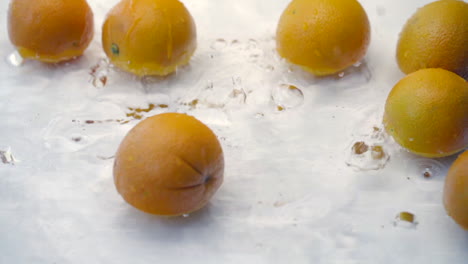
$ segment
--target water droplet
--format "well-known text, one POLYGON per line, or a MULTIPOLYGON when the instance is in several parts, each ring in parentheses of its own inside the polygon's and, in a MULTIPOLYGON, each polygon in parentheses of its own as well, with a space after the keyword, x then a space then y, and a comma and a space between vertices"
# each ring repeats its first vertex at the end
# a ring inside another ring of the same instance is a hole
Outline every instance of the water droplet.
POLYGON ((404 228, 410 228, 408 229, 415 228, 418 224, 418 223, 414 214, 413 213, 402 211, 404 212, 400 212, 395 218, 394 222, 393 222, 395 227, 396 226, 404 228))
POLYGON ((226 47, 227 45, 227 44, 226 40, 225 40, 221 38, 217 39, 212 43, 210 47, 215 50, 220 50, 226 47))
POLYGON ((268 71, 270 71, 270 72, 275 70, 275 67, 272 65, 267 65, 263 67, 268 71))
POLYGON ((255 116, 255 118, 263 118, 264 116, 264 114, 262 113, 256 113, 255 116))
POLYGON ((236 39, 235 39, 233 40, 232 40, 230 44, 232 45, 230 46, 236 46, 240 44, 240 41, 236 39))
POLYGON ((107 60, 105 59, 100 59, 97 64, 91 67, 90 70, 89 74, 91 75, 91 81, 94 87, 99 88, 105 87, 108 81, 109 65, 107 60))
POLYGON ((423 176, 426 178, 430 178, 432 175, 432 173, 430 169, 428 168, 427 167, 423 173, 423 176))
POLYGON ((5 149, 7 150, 0 150, 0 161, 4 164, 9 164, 13 165, 18 161, 13 155, 11 151, 10 147, 9 147, 5 149))
POLYGON ((384 151, 382 146, 378 145, 375 145, 371 147, 371 155, 374 160, 380 160, 385 158, 386 157, 386 153, 384 151))
POLYGON ((240 89, 233 89, 233 90, 229 96, 231 98, 238 98, 240 103, 246 103, 247 98, 247 94, 242 88, 240 89))
POLYGON ((351 150, 348 152, 348 156, 346 160, 346 164, 364 171, 369 170, 377 170, 381 169, 385 167, 389 160, 389 156, 382 145, 378 144, 369 145, 369 144, 363 141, 358 141, 352 144, 351 150))
POLYGON ((345 74, 344 72, 340 72, 338 75, 338 77, 342 78, 346 75, 345 74))
POLYGON ((303 102, 304 101, 304 97, 303 93, 300 89, 293 85, 285 84, 280 84, 272 89, 271 96, 276 105, 286 109, 300 106, 303 102))
POLYGON ((182 217, 186 218, 190 216, 190 214, 183 214, 182 217))
POLYGON ((409 141, 412 142, 414 141, 414 138, 409 138, 409 141))
POLYGON ((357 142, 353 145, 352 150, 353 150, 355 154, 360 155, 368 151, 369 147, 365 142, 361 141, 360 141, 358 142, 357 142))
POLYGON ((249 39, 247 45, 247 49, 252 49, 257 47, 258 43, 255 39, 249 39))
POLYGON ((18 67, 22 65, 24 61, 23 57, 20 55, 18 51, 15 51, 7 57, 8 62, 13 66, 18 67))
POLYGON ((363 62, 359 61, 355 63, 352 65, 355 67, 360 67, 362 63, 363 62))

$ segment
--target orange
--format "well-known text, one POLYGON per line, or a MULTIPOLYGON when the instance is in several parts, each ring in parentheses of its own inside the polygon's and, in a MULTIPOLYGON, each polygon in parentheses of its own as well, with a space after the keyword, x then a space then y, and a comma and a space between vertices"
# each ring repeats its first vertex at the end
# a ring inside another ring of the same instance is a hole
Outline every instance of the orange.
POLYGON ((384 124, 387 132, 403 147, 416 154, 427 157, 439 157, 448 156, 460 151, 468 146, 468 84, 465 80, 454 73, 441 69, 422 69, 406 76, 395 85, 388 96, 385 107, 384 124))
POLYGON ((182 3, 177 0, 121 0, 108 14, 103 26, 102 40, 104 51, 114 65, 126 71, 140 76, 151 75, 167 75, 175 71, 177 67, 188 63, 196 48, 196 28, 192 16, 182 3))
POLYGON ((82 55, 84 51, 92 40, 94 31, 93 14, 89 6, 85 0, 75 0, 71 1, 63 0, 12 0, 10 4, 8 15, 8 29, 10 40, 16 47, 22 57, 52 63, 69 60, 82 55))
POLYGON ((423 68, 442 68, 456 73, 468 79, 468 3, 456 0, 443 0, 431 3, 419 9, 407 22, 400 35, 397 47, 397 61, 400 68, 404 73, 410 73, 423 68))
POLYGON ((452 165, 449 170, 446 177, 444 191, 444 205, 448 214, 456 221, 459 225, 468 230, 468 151, 466 151, 460 155, 452 165))
POLYGON ((184 114, 174 113, 165 113, 148 118, 136 125, 125 137, 121 143, 116 155, 113 173, 117 190, 128 203, 145 212, 153 214, 170 216, 190 213, 199 209, 206 205, 222 183, 224 170, 224 161, 222 149, 216 135, 205 125, 193 117, 184 114))
POLYGON ((361 60, 365 54, 370 40, 370 26, 365 10, 356 0, 293 0, 287 7, 282 14, 278 24, 276 35, 277 50, 280 56, 293 63, 316 75, 330 75, 341 71, 361 60))

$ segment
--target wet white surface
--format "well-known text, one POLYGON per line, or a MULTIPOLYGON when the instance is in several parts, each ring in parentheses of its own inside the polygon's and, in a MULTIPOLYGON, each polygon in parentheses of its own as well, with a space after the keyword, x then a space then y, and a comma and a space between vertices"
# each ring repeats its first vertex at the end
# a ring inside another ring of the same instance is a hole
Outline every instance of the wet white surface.
POLYGON ((385 99, 392 86, 402 77, 394 57, 398 34, 405 21, 416 9, 430 1, 376 0, 360 0, 368 14, 372 29, 371 45, 364 61, 339 75, 318 79, 279 59, 275 52, 274 35, 277 21, 288 0, 208 0, 184 1, 196 21, 198 32, 198 48, 190 64, 168 78, 137 78, 115 70, 107 65, 100 43, 100 28, 106 12, 118 1, 114 0, 89 0, 95 15, 96 35, 85 55, 73 62, 56 66, 18 59, 7 37, 6 16, 8 0, 0 3, 0 108, 0 263, 88 263, 325 263, 425 263, 467 263, 468 235, 446 215, 441 201, 443 181, 448 167, 456 157, 430 159, 414 156, 401 149, 382 131, 381 118, 385 99), (115 191, 112 176, 113 155, 123 137, 138 121, 133 118, 139 113, 144 117, 168 111, 187 112, 211 127, 219 137, 224 149, 226 162, 225 181, 207 208, 189 216, 169 219, 145 214, 127 205, 115 191), (416 215, 417 225, 400 224, 396 217, 404 210, 416 215), (363 142, 369 149, 361 155, 353 154, 356 142, 363 142), (136 113, 134 108, 151 108, 149 112, 136 113))

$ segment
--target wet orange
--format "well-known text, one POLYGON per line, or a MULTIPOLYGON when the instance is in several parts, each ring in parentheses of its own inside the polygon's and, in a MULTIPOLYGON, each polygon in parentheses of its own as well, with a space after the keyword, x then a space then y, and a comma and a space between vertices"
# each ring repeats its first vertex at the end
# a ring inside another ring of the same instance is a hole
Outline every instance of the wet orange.
POLYGON ((177 67, 188 63, 196 48, 196 28, 192 16, 182 3, 177 0, 121 0, 108 14, 103 26, 102 41, 104 51, 114 65, 126 71, 139 76, 152 75, 167 75, 175 71, 177 67))
POLYGON ((113 174, 117 190, 128 203, 145 212, 153 214, 170 216, 190 213, 199 209, 206 205, 222 183, 224 170, 224 160, 221 146, 215 134, 204 124, 191 116, 177 113, 167 113, 153 116, 142 121, 131 130, 122 141, 116 155, 113 174))
POLYGON ((452 155, 468 147, 468 84, 464 79, 452 72, 442 69, 422 69, 406 76, 395 85, 388 96, 385 107, 384 124, 387 132, 392 135, 396 142, 410 151, 416 154, 427 157, 440 157, 452 155))
POLYGON ((370 39, 370 27, 367 15, 362 6, 355 0, 293 0, 283 12, 279 21, 276 34, 277 50, 280 56, 293 63, 316 75, 327 75, 337 73, 358 62, 365 55, 370 39))
POLYGON ((410 73, 423 68, 442 68, 456 73, 468 79, 468 3, 457 0, 443 0, 430 3, 419 9, 407 22, 400 35, 397 47, 397 59, 400 69, 405 73, 410 73))
POLYGON ((466 151, 460 155, 452 165, 449 170, 446 177, 444 191, 444 205, 448 214, 461 226, 468 231, 468 151, 466 151))
POLYGON ((69 60, 81 55, 91 42, 94 33, 93 14, 89 6, 85 0, 75 0, 71 1, 61 0, 12 0, 10 4, 8 15, 8 29, 10 40, 16 47, 22 57, 52 63, 69 60))

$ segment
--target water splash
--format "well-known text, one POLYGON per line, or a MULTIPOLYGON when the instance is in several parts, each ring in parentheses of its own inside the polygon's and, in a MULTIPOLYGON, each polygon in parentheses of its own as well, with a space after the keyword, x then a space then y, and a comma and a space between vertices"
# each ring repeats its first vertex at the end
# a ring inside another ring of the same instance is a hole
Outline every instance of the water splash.
POLYGON ((372 126, 365 131, 371 131, 364 133, 358 138, 353 141, 348 149, 347 157, 345 161, 347 165, 364 171, 369 170, 376 170, 383 169, 386 165, 390 159, 390 155, 388 151, 385 146, 388 139, 384 131, 381 127, 376 126, 372 126))
POLYGON ((282 110, 294 108, 299 106, 303 103, 304 99, 304 95, 302 91, 297 87, 293 85, 287 84, 280 84, 272 89, 271 93, 271 97, 276 106, 277 106, 278 110, 282 111, 282 110))
POLYGON ((90 80, 94 87, 99 88, 101 88, 107 85, 108 80, 109 68, 109 61, 106 59, 101 58, 98 62, 98 63, 91 67, 89 73, 91 77, 91 80, 90 80))
POLYGON ((424 158, 416 158, 414 159, 410 159, 407 166, 407 172, 408 176, 413 176, 417 177, 421 179, 428 179, 440 177, 444 175, 447 169, 448 165, 446 165, 440 161, 434 159, 424 158))

